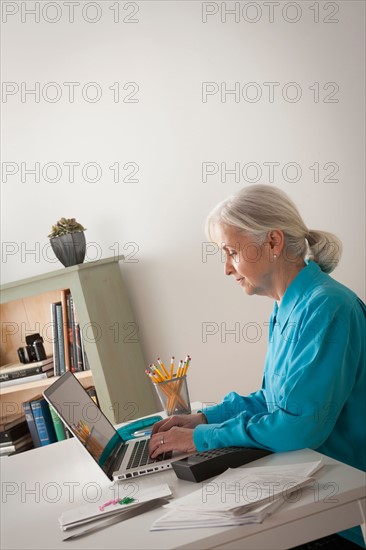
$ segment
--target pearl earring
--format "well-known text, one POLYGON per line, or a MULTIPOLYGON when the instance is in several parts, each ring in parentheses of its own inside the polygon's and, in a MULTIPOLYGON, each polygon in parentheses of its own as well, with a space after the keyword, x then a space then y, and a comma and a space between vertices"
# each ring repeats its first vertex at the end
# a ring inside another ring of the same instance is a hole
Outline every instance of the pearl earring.
POLYGON ((276 253, 275 255, 274 253, 274 259, 278 258, 277 257, 276 253))

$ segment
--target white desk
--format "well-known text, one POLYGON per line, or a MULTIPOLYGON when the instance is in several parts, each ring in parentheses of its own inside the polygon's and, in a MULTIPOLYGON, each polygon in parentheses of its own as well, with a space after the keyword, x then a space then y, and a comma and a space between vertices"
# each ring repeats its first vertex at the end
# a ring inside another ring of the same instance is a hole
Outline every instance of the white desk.
MULTIPOLYGON (((63 511, 91 501, 95 496, 98 488, 112 485, 74 438, 62 442, 10 457, 5 457, 0 460, 2 491, 1 516, 1 549, 87 549, 139 549, 160 550, 177 548, 192 549, 264 549, 285 549, 362 523, 365 537, 365 473, 325 457, 325 467, 316 474, 317 480, 314 490, 304 490, 298 502, 283 505, 274 515, 267 518, 262 524, 228 528, 204 528, 200 529, 150 532, 151 523, 165 512, 161 507, 78 539, 62 542, 58 519, 63 511)), ((167 482, 176 496, 182 496, 196 489, 201 485, 177 479, 173 471, 167 471, 132 480, 140 488, 167 482)), ((320 455, 309 449, 287 453, 279 453, 260 459, 263 464, 287 464, 319 459, 320 455)))

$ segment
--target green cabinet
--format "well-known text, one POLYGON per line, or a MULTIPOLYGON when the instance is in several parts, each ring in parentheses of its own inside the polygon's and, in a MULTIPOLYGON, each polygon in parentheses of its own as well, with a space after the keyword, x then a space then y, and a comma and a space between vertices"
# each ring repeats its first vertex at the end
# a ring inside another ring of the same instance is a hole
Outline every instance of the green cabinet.
MULTIPOLYGON (((24 309, 23 317, 29 318, 33 313, 33 326, 39 326, 34 322, 38 315, 42 319, 43 327, 50 313, 46 294, 65 289, 70 289, 76 308, 93 381, 97 392, 101 408, 113 424, 153 413, 158 409, 151 383, 145 373, 146 368, 140 345, 138 327, 133 318, 119 263, 124 257, 117 257, 81 264, 7 284, 1 287, 1 306, 2 346, 11 350, 11 340, 14 340, 12 353, 14 357, 17 344, 14 327, 21 322, 20 310, 24 309)), ((19 403, 39 392, 53 381, 52 377, 38 386, 25 387, 21 384, 1 392, 1 401, 12 399, 13 403, 19 403)), ((89 377, 87 372, 83 375, 89 377)))

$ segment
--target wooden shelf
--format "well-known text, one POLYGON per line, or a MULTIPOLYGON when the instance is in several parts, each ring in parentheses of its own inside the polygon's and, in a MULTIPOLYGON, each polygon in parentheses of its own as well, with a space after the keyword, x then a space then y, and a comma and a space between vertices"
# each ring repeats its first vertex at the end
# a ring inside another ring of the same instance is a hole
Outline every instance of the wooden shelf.
MULTIPOLYGON (((0 388, 0 397, 14 393, 23 393, 31 391, 33 396, 35 390, 40 393, 49 386, 57 380, 60 376, 53 376, 51 377, 31 382, 25 382, 16 384, 0 388)), ((85 387, 93 384, 93 378, 91 370, 84 371, 75 373, 75 375, 85 387)))
MULTIPOLYGON (((1 287, 1 353, 3 363, 17 361, 17 348, 24 345, 25 334, 38 332, 44 337, 46 354, 52 353, 52 343, 46 341, 46 329, 50 324, 50 303, 60 300, 61 290, 69 289, 73 298, 83 336, 84 346, 91 370, 77 374, 83 385, 95 385, 101 409, 113 424, 125 421, 127 416, 131 419, 154 413, 158 408, 152 386, 145 374, 145 363, 138 338, 138 327, 134 320, 127 293, 125 288, 119 263, 124 257, 112 257, 101 260, 61 269, 56 271, 6 284, 1 287)), ((1 400, 0 417, 21 411, 21 404, 40 393, 54 381, 54 377, 48 379, 6 387, 0 390, 1 400)))
MULTIPOLYGON (((55 381, 60 377, 53 376, 49 378, 27 383, 8 386, 0 390, 1 406, 1 413, 0 417, 5 417, 14 414, 22 413, 22 403, 28 401, 38 395, 42 395, 42 392, 55 381)), ((75 374, 84 387, 95 385, 91 370, 75 373, 75 374)))

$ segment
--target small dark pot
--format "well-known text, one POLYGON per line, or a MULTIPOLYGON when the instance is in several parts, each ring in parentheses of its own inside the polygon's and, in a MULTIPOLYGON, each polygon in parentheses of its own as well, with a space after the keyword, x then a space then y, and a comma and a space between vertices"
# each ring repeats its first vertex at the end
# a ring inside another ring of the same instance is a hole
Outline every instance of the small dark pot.
POLYGON ((83 263, 86 252, 86 241, 84 232, 74 232, 62 236, 51 238, 50 241, 52 248, 58 260, 66 267, 67 267, 83 263))

